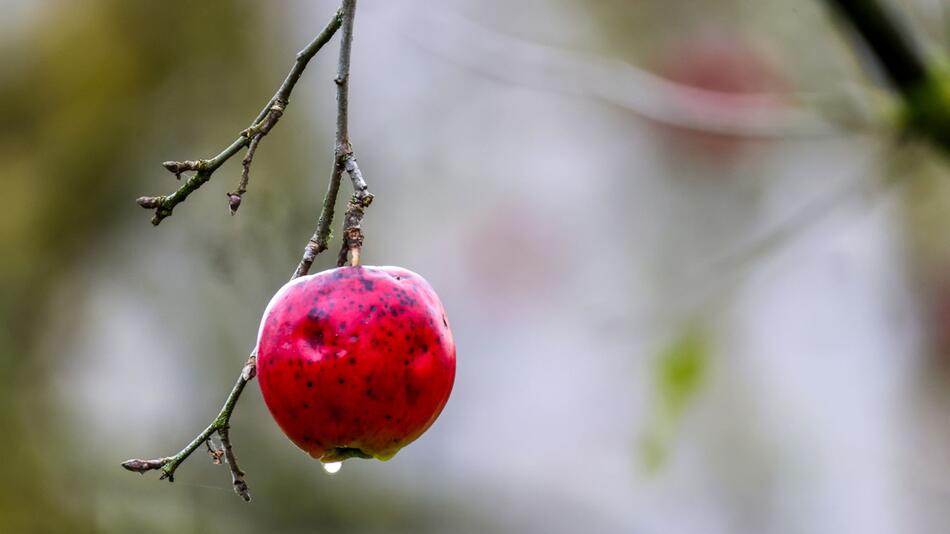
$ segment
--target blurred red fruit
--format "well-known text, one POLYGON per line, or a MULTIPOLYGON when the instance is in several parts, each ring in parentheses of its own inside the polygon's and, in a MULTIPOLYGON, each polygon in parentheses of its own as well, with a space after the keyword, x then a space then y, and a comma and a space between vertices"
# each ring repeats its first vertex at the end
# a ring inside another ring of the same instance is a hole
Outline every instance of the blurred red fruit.
MULTIPOLYGON (((675 82, 701 91, 686 91, 676 95, 676 102, 687 112, 699 116, 713 112, 718 116, 729 113, 748 114, 779 104, 779 99, 772 97, 788 89, 779 75, 758 51, 738 37, 723 34, 694 37, 675 46, 660 59, 659 74, 675 82)), ((691 152, 729 162, 741 155, 752 139, 728 133, 700 132, 695 130, 673 127, 672 140, 681 148, 686 148, 691 152)))

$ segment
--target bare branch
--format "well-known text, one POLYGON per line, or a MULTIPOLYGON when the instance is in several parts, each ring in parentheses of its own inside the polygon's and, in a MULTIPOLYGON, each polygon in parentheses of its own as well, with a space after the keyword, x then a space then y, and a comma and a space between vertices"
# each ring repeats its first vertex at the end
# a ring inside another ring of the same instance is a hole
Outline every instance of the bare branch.
POLYGON ((306 245, 302 259, 294 273, 294 278, 307 273, 317 254, 327 250, 331 226, 334 215, 336 200, 347 159, 351 157, 352 151, 348 133, 348 94, 351 51, 356 0, 344 0, 342 8, 343 14, 343 25, 337 74, 335 78, 337 89, 337 118, 334 157, 330 180, 316 230, 306 245))
POLYGON ((218 430, 224 450, 224 456, 232 475, 232 483, 236 493, 238 493, 248 503, 251 499, 248 487, 244 479, 245 473, 238 467, 229 436, 229 425, 225 425, 218 430))
MULTIPOLYGON (((250 144, 241 183, 234 193, 238 206, 246 185, 248 169, 260 138, 272 128, 282 113, 290 93, 307 62, 339 27, 343 27, 338 71, 335 81, 337 85, 338 114, 334 160, 330 181, 316 230, 305 248, 303 256, 291 279, 295 279, 308 273, 317 254, 326 250, 342 173, 345 169, 354 181, 354 190, 361 194, 367 205, 372 199, 351 154, 348 137, 347 96, 351 43, 356 0, 344 0, 334 19, 314 42, 298 55, 297 64, 278 92, 253 125, 231 148, 237 146, 228 157, 242 147, 242 140, 250 144), (355 186, 361 182, 361 189, 355 186)), ((213 460, 219 463, 222 455, 230 468, 234 490, 246 501, 251 501, 244 473, 238 466, 229 435, 231 418, 234 409, 247 383, 256 376, 256 349, 251 352, 223 406, 214 420, 185 447, 174 456, 149 460, 131 459, 121 464, 126 470, 142 473, 152 470, 161 470, 163 479, 173 480, 177 467, 203 444, 207 446, 213 460), (221 440, 223 451, 218 451, 209 441, 216 432, 221 440)), ((209 162, 167 162, 165 166, 172 172, 197 169, 197 174, 183 185, 192 191, 202 184, 188 185, 202 175, 205 181, 223 160, 208 171, 209 162)), ((166 217, 180 200, 170 200, 177 192, 168 197, 144 197, 138 201, 143 206, 156 209, 156 218, 167 209, 166 217)))
POLYGON ((249 158, 246 156, 240 184, 236 191, 228 194, 229 207, 233 214, 240 205, 241 198, 246 189, 250 165, 256 145, 273 127, 281 117, 288 104, 293 89, 309 62, 332 37, 343 23, 342 11, 338 10, 325 27, 310 44, 298 53, 293 67, 278 90, 258 115, 250 127, 241 133, 239 137, 214 158, 205 160, 171 161, 162 164, 179 179, 182 173, 192 171, 196 173, 174 192, 168 195, 140 197, 137 201, 140 206, 154 210, 152 225, 158 225, 165 218, 171 215, 176 206, 187 199, 189 195, 210 180, 211 176, 220 166, 243 148, 249 147, 249 158))
POLYGON ((907 32, 895 19, 895 15, 877 0, 826 0, 829 5, 838 10, 861 36, 868 47, 877 59, 889 78, 900 89, 923 81, 927 75, 927 69, 920 51, 907 32))
POLYGON ((938 66, 929 64, 920 48, 896 15, 878 0, 825 0, 829 5, 845 18, 860 36, 879 65, 902 98, 906 114, 906 121, 911 131, 928 138, 950 155, 950 74, 938 66))
POLYGON ((428 52, 493 79, 534 89, 595 99, 630 111, 652 122, 698 132, 747 138, 806 138, 842 135, 840 130, 811 106, 834 109, 836 116, 844 116, 844 121, 865 128, 874 128, 880 121, 853 103, 854 93, 835 95, 758 93, 741 94, 713 91, 674 82, 623 61, 528 42, 484 27, 461 17, 429 12, 422 15, 427 32, 413 32, 405 36, 428 52))
POLYGON ((233 216, 240 207, 243 195, 246 192, 249 180, 250 168, 258 145, 264 134, 260 133, 252 137, 245 156, 242 161, 242 173, 238 188, 232 192, 228 192, 227 195, 230 213, 233 216))
POLYGON ((160 478, 173 482, 175 472, 179 465, 203 444, 207 443, 214 433, 218 433, 224 440, 221 430, 228 427, 233 410, 248 381, 242 372, 216 418, 186 446, 174 456, 149 460, 137 459, 132 459, 122 463, 123 467, 128 470, 143 473, 150 470, 159 470, 163 473, 160 478))
MULTIPOLYGON (((356 161, 348 135, 348 93, 350 50, 352 43, 352 19, 348 19, 344 21, 343 37, 341 43, 339 67, 336 81, 338 89, 337 94, 338 109, 337 118, 336 159, 333 172, 339 181, 341 172, 345 170, 350 177, 353 185, 353 193, 344 216, 343 241, 336 265, 341 266, 346 264, 348 250, 352 252, 352 265, 359 265, 359 254, 364 240, 360 225, 366 208, 370 205, 373 199, 356 161)), ((355 9, 355 0, 344 2, 344 7, 348 3, 352 3, 351 9, 355 9)))

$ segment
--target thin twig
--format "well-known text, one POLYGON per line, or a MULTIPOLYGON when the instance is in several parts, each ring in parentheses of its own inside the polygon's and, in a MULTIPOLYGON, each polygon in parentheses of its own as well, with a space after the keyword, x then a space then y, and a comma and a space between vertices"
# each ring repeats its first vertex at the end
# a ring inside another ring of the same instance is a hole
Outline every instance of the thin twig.
POLYGON ((878 0, 824 0, 834 9, 844 17, 861 37, 870 52, 902 98, 905 105, 907 124, 911 131, 928 138, 950 154, 950 74, 929 63, 920 47, 896 15, 878 0))
POLYGON ((826 0, 845 17, 859 34, 877 59, 889 78, 899 88, 905 88, 921 82, 927 77, 927 68, 917 45, 912 40, 901 24, 895 20, 895 15, 876 0, 826 0))
POLYGON ((348 127, 348 91, 353 28, 353 16, 346 16, 355 12, 357 0, 344 0, 342 8, 344 15, 339 60, 335 81, 337 88, 337 118, 334 157, 328 189, 318 222, 317 228, 306 245, 302 259, 294 273, 294 277, 307 273, 317 254, 327 250, 335 207, 336 200, 347 159, 352 156, 352 147, 349 140, 348 127))
MULTIPOLYGON (((353 185, 353 193, 344 216, 343 241, 336 265, 341 266, 346 264, 348 250, 353 252, 353 265, 359 265, 359 253, 363 240, 363 236, 360 226, 364 213, 364 209, 370 205, 374 196, 368 192, 366 183, 356 161, 348 134, 348 95, 350 51, 352 44, 352 19, 344 20, 343 37, 341 42, 339 68, 336 79, 338 108, 337 121, 336 155, 333 173, 339 182, 342 172, 346 171, 350 177, 353 185)), ((356 0, 344 2, 344 6, 350 2, 354 10, 356 0)))
POLYGON ((238 466, 229 437, 229 425, 225 425, 218 430, 224 451, 224 456, 232 475, 232 483, 235 491, 247 502, 251 500, 248 487, 244 478, 245 474, 238 466))
MULTIPOLYGON (((668 272, 676 282, 677 290, 665 298, 663 311, 641 317, 636 322, 648 329, 662 329, 682 319, 683 314, 692 315, 709 307, 737 288, 747 278, 759 261, 768 259, 783 247, 803 235, 812 232, 831 217, 844 204, 861 198, 862 193, 871 191, 876 182, 868 177, 874 177, 886 162, 891 161, 895 150, 891 148, 882 152, 877 152, 850 171, 850 176, 829 192, 809 201, 756 236, 728 248, 721 254, 708 258, 701 258, 691 262, 687 269, 668 272)), ((890 180, 879 183, 882 188, 892 187, 900 183, 890 180)))
MULTIPOLYGON (((343 21, 342 11, 338 10, 325 27, 310 44, 298 53, 293 67, 275 94, 254 120, 251 126, 241 133, 239 137, 220 153, 212 159, 164 162, 163 166, 178 178, 185 172, 196 172, 193 176, 187 180, 174 192, 168 195, 140 197, 137 201, 143 208, 155 210, 151 223, 156 226, 165 218, 171 215, 175 207, 186 199, 193 192, 210 180, 211 176, 220 166, 243 148, 252 144, 255 139, 259 142, 277 122, 288 104, 292 91, 309 62, 339 29, 343 21)), ((246 158, 241 183, 237 191, 228 194, 229 206, 233 213, 240 204, 240 199, 246 189, 247 175, 253 155, 251 152, 250 159, 246 158)))
POLYGON ((244 192, 246 192, 249 180, 250 167, 259 144, 262 138, 267 135, 283 114, 287 102, 276 98, 258 127, 246 130, 243 134, 250 139, 247 152, 242 161, 242 173, 238 188, 234 191, 227 193, 230 213, 234 215, 240 206, 244 192))
POLYGON ((262 134, 257 134, 251 139, 245 156, 242 161, 242 173, 238 188, 234 191, 227 193, 230 214, 233 216, 239 208, 242 201, 243 195, 247 190, 249 179, 250 168, 258 145, 262 137, 262 134))
MULTIPOLYGON (((318 225, 291 280, 306 275, 309 271, 316 255, 327 248, 327 242, 342 171, 347 167, 350 155, 347 133, 347 93, 353 23, 356 6, 356 0, 344 0, 335 18, 335 28, 332 22, 320 35, 330 32, 326 39, 342 25, 341 49, 338 72, 336 79, 337 87, 338 111, 334 164, 318 225)), ((211 446, 209 441, 216 432, 222 443, 224 457, 229 466, 235 491, 246 501, 251 501, 244 473, 238 466, 229 435, 231 415, 247 383, 256 376, 256 348, 250 354, 223 406, 214 420, 185 447, 174 456, 149 460, 133 459, 121 463, 125 469, 141 473, 152 470, 161 470, 161 478, 173 481, 175 472, 179 465, 205 442, 215 458, 220 458, 218 451, 211 446)), ((280 102, 286 103, 286 98, 302 72, 303 67, 290 73, 268 108, 280 102)), ((323 45, 319 38, 298 55, 298 65, 305 54, 309 54, 302 65, 323 45)), ((257 125, 267 118, 268 111, 264 110, 258 118, 257 125)), ((252 139, 259 133, 255 130, 243 139, 252 139)), ((349 172, 352 177, 359 175, 359 170, 349 172)))
POLYGON ((632 112, 654 123, 702 133, 758 139, 811 138, 844 135, 838 126, 825 118, 816 107, 833 109, 848 122, 864 128, 877 126, 880 121, 875 117, 864 116, 861 106, 852 105, 853 92, 844 95, 795 93, 731 93, 700 88, 678 83, 623 61, 530 42, 490 29, 461 17, 430 10, 425 13, 414 14, 417 23, 421 16, 426 32, 407 32, 406 37, 426 51, 489 78, 542 91, 591 98, 632 112))
POLYGON ((207 447, 209 456, 211 457, 213 465, 218 465, 222 464, 224 455, 224 451, 214 446, 213 441, 213 437, 209 437, 209 438, 205 443, 207 447))
POLYGON ((223 406, 214 420, 186 446, 174 456, 150 460, 132 459, 122 463, 122 466, 128 470, 143 473, 150 470, 162 470, 161 479, 167 479, 172 483, 174 479, 174 474, 179 465, 186 459, 198 448, 209 440, 216 431, 220 435, 220 430, 228 426, 234 407, 249 379, 245 379, 245 373, 242 372, 227 398, 223 406))

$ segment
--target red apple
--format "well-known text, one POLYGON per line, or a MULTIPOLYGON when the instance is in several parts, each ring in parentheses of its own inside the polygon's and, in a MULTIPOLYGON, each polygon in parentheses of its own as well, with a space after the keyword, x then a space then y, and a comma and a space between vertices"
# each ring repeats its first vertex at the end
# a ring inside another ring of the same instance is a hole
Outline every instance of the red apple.
POLYGON ((453 385, 455 372, 455 346, 443 306, 431 286, 419 275, 399 267, 341 267, 296 279, 283 287, 273 298, 264 313, 257 345, 257 370, 264 401, 281 429, 296 445, 324 463, 337 462, 350 457, 388 459, 417 438, 435 421, 446 403, 453 385))

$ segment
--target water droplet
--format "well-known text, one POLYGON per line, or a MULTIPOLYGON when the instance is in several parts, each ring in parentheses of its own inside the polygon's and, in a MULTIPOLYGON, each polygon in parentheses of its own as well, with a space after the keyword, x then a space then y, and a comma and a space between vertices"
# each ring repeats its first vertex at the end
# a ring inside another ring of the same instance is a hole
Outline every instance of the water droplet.
POLYGON ((340 471, 342 467, 342 462, 332 462, 330 463, 326 463, 322 464, 324 470, 329 474, 334 474, 340 471))
POLYGON ((336 356, 339 357, 343 357, 347 355, 347 351, 344 349, 337 352, 336 351, 336 356))

